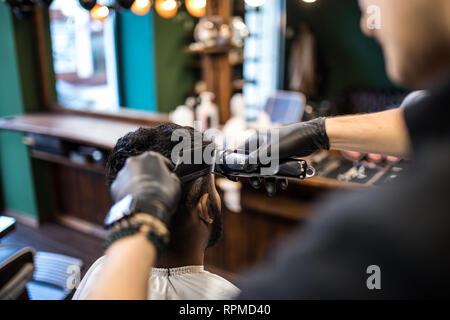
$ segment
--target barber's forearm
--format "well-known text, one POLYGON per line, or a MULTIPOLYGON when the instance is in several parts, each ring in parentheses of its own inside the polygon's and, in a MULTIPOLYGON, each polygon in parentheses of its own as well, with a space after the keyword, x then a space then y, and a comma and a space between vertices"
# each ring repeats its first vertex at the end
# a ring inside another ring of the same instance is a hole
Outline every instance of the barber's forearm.
POLYGON ((376 113, 336 117, 327 118, 325 122, 326 131, 330 141, 330 149, 341 150, 346 150, 375 153, 403 157, 409 154, 411 148, 409 134, 404 119, 402 108, 376 113))
POLYGON ((126 299, 136 300, 147 299, 148 291, 148 282, 152 267, 156 258, 156 250, 153 244, 148 241, 145 234, 140 233, 135 235, 118 240, 111 245, 106 252, 102 273, 87 298, 92 299, 101 300, 105 299, 128 300, 126 299))

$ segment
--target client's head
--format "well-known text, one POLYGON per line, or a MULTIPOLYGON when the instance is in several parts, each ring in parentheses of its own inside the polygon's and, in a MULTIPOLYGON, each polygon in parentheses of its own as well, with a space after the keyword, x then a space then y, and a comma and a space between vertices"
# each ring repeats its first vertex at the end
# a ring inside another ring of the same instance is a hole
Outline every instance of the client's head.
MULTIPOLYGON (((214 245, 219 239, 222 231, 221 216, 221 201, 215 186, 214 176, 210 173, 206 175, 188 183, 182 185, 182 194, 180 203, 169 227, 171 234, 171 239, 168 251, 179 251, 188 246, 194 245, 203 249, 214 245)), ((158 152, 171 160, 172 149, 180 142, 171 140, 172 135, 175 130, 183 129, 190 134, 193 148, 194 146, 194 134, 202 136, 191 127, 184 127, 170 123, 151 128, 141 128, 120 138, 109 157, 107 165, 107 186, 111 185, 129 157, 136 156, 148 151, 158 152)), ((204 148, 213 142, 202 138, 202 144, 204 148)))

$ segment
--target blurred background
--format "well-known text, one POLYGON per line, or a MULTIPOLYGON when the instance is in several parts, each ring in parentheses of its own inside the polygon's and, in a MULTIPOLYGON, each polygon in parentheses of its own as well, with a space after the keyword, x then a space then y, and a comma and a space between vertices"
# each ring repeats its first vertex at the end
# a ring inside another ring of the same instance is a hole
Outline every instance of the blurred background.
MULTIPOLYGON (((356 0, 116 0, 2 0, 0 6, 0 213, 15 219, 14 232, 7 221, 3 226, 1 243, 30 248, 39 254, 41 275, 33 274, 37 290, 33 298, 43 298, 43 290, 61 290, 53 297, 68 298, 72 292, 63 285, 68 275, 66 266, 77 262, 83 273, 102 254, 104 234, 101 222, 112 203, 105 182, 105 161, 119 137, 142 126, 153 126, 170 121, 196 127, 201 130, 215 128, 221 131, 215 138, 226 148, 232 148, 255 131, 323 116, 381 111, 399 106, 408 92, 387 80, 381 50, 374 40, 366 38, 360 30, 360 11, 356 0), (58 270, 46 270, 45 264, 54 259, 70 259, 58 270), (58 271, 62 274, 59 282, 51 281, 58 271)), ((308 161, 317 169, 317 176, 311 180, 291 182, 289 190, 269 199, 262 190, 253 190, 245 180, 237 183, 218 179, 217 184, 224 202, 224 236, 219 245, 207 251, 206 267, 237 283, 243 271, 262 261, 266 251, 310 218, 310 209, 331 191, 380 187, 397 176, 408 163, 403 160, 381 155, 331 151, 314 154, 308 161)))

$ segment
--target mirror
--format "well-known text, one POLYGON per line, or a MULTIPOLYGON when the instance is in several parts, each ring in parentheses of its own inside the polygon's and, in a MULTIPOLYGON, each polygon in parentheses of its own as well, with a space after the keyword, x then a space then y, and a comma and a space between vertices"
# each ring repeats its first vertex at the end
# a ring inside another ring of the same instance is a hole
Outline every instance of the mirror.
POLYGON ((58 103, 65 107, 77 109, 114 110, 118 108, 119 104, 115 41, 115 13, 111 10, 98 12, 107 15, 104 21, 95 20, 90 12, 82 8, 77 0, 54 0, 49 9, 51 39, 52 43, 54 71, 56 78, 56 88, 58 103))
MULTIPOLYGON (((177 14, 170 19, 166 19, 155 13, 153 6, 150 12, 142 15, 136 14, 135 10, 118 10, 104 6, 105 12, 98 10, 95 15, 87 10, 81 7, 78 0, 54 0, 49 9, 50 31, 53 54, 53 62, 58 105, 67 108, 95 111, 116 111, 120 107, 156 112, 168 113, 184 102, 186 98, 194 92, 195 83, 201 79, 201 70, 195 62, 196 57, 183 51, 192 41, 193 30, 197 19, 189 14, 184 6, 179 8, 177 14)), ((114 3, 100 0, 97 5, 106 5, 114 3)))

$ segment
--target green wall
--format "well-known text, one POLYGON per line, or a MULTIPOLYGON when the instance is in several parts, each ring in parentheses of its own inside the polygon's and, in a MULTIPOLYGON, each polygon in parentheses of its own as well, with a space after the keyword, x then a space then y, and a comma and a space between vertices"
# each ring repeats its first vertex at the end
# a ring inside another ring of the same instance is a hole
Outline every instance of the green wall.
POLYGON ((191 42, 196 19, 191 16, 182 7, 175 17, 168 19, 161 18, 154 10, 144 16, 138 16, 129 11, 120 13, 117 20, 118 26, 118 49, 119 73, 121 97, 121 105, 129 108, 168 113, 184 102, 187 96, 192 94, 196 81, 200 78, 199 71, 193 68, 195 57, 183 51, 191 42))
MULTIPOLYGON (((380 46, 374 40, 367 37, 360 31, 360 11, 356 0, 318 0, 314 3, 309 4, 298 0, 287 0, 287 25, 296 31, 301 23, 305 23, 310 26, 317 39, 321 62, 324 69, 320 98, 330 99, 340 94, 343 90, 354 87, 375 87, 380 88, 393 87, 385 72, 384 60, 380 46)), ((289 50, 286 50, 287 60, 289 59, 289 50)), ((286 46, 289 48, 289 41, 286 46)))
POLYGON ((167 113, 173 110, 179 105, 184 103, 187 96, 191 95, 195 86, 195 83, 200 76, 193 66, 194 56, 183 51, 191 42, 196 19, 191 16, 184 10, 180 10, 175 17, 168 19, 161 18, 153 10, 154 22, 154 46, 156 62, 156 82, 158 101, 158 111, 167 113))
POLYGON ((129 11, 119 13, 117 21, 118 39, 118 51, 119 76, 121 99, 121 106, 136 109, 151 111, 157 111, 157 101, 155 79, 156 79, 155 72, 154 41, 154 36, 153 15, 138 16, 129 11))
MULTIPOLYGON (((35 110, 37 106, 37 101, 34 89, 37 83, 31 83, 26 73, 32 73, 33 67, 23 56, 33 54, 29 47, 30 42, 27 34, 27 24, 14 20, 8 6, 0 1, 0 42, 1 46, 0 55, 0 116, 7 116, 35 110), (22 41, 17 41, 19 33, 22 41), (24 63, 20 67, 19 59, 24 63), (24 89, 27 85, 30 90, 24 89)), ((38 207, 34 191, 32 165, 25 146, 21 142, 22 134, 17 133, 0 131, 0 184, 5 208, 33 216, 38 218, 38 207)))

